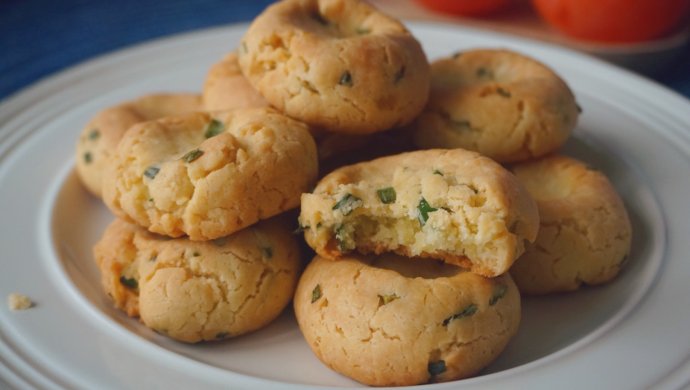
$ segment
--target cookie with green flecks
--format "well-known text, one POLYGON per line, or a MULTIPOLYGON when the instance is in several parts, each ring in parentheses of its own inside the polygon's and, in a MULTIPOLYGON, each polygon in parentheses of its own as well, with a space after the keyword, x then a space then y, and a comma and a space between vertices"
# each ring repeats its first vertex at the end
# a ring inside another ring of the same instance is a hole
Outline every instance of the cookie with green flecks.
POLYGON ((97 196, 101 196, 103 170, 110 155, 114 153, 118 143, 127 129, 138 123, 163 117, 202 110, 201 98, 198 94, 184 93, 170 94, 152 94, 105 109, 98 113, 89 121, 80 134, 76 148, 76 171, 80 180, 89 191, 97 196))
POLYGON ((348 256, 336 262, 316 256, 300 277, 294 300, 295 313, 300 329, 312 350, 323 363, 338 372, 367 385, 384 386, 409 385, 456 380, 474 375, 497 357, 517 331, 521 317, 520 294, 508 273, 496 278, 486 278, 442 262, 414 261, 392 254, 377 257, 348 256))
POLYGON ((414 140, 419 148, 463 148, 477 151, 499 162, 515 162, 541 156, 556 150, 566 141, 577 122, 579 110, 572 92, 563 79, 541 62, 521 54, 507 50, 482 49, 460 52, 451 57, 436 60, 431 66, 432 80, 429 102, 414 124, 415 129, 414 140))
POLYGON ((246 32, 238 49, 239 64, 243 74, 271 105, 290 116, 327 131, 342 133, 364 134, 387 130, 411 122, 423 108, 428 98, 430 72, 428 62, 420 44, 401 22, 382 13, 367 2, 359 0, 284 0, 271 5, 254 20, 246 32))
POLYGON ((524 250, 525 242, 535 241, 539 223, 537 207, 525 189, 511 173, 492 160, 477 153, 459 149, 447 150, 429 150, 404 153, 340 168, 323 178, 311 193, 302 194, 300 221, 308 244, 321 256, 336 259, 351 252, 374 253, 395 252, 404 256, 439 259, 468 268, 482 275, 490 277, 504 273, 524 250))
POLYGON ((152 232, 177 237, 185 234, 192 240, 207 240, 223 237, 259 221, 297 207, 302 193, 309 190, 316 178, 318 167, 315 143, 305 124, 287 117, 268 107, 209 113, 200 112, 136 124, 126 132, 104 171, 103 200, 116 215, 136 223, 152 232))
POLYGON ((615 278, 625 263, 630 251, 632 235, 632 227, 624 204, 616 190, 604 174, 591 168, 582 162, 569 157, 553 155, 541 159, 513 166, 512 170, 536 200, 541 217, 541 226, 536 241, 527 247, 525 252, 513 265, 510 271, 521 291, 530 294, 543 294, 576 290, 583 285, 596 285, 605 283, 615 278))
POLYGON ((298 244, 285 218, 277 217, 254 225, 229 236, 210 241, 197 242, 182 238, 173 239, 151 233, 135 225, 117 218, 107 229, 93 251, 100 271, 103 288, 117 308, 124 310, 129 316, 139 316, 145 325, 176 340, 187 342, 211 341, 240 335, 261 328, 276 318, 292 298, 301 266, 298 244))

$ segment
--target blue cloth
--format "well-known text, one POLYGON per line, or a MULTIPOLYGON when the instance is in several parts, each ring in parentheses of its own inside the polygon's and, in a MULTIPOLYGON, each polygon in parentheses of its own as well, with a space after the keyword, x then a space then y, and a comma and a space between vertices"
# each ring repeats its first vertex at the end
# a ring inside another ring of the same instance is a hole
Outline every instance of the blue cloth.
MULTIPOLYGON (((143 41, 167 35, 201 28, 251 20, 272 1, 266 0, 31 0, 0 0, 0 100, 42 78, 87 59, 143 41)), ((686 50, 673 67, 652 78, 690 98, 690 50, 686 50)))

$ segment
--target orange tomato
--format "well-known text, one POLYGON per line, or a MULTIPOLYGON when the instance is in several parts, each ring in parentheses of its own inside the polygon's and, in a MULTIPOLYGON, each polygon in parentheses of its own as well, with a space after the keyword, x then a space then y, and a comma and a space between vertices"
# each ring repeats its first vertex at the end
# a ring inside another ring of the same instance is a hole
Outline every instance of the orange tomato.
POLYGON ((533 5, 545 21, 558 30, 567 35, 586 40, 605 42, 630 43, 660 38, 674 31, 682 23, 688 23, 688 13, 690 9, 690 0, 532 0, 533 5))
POLYGON ((460 15, 475 16, 486 15, 499 10, 505 7, 514 0, 416 0, 420 3, 430 9, 437 11, 451 13, 460 15))

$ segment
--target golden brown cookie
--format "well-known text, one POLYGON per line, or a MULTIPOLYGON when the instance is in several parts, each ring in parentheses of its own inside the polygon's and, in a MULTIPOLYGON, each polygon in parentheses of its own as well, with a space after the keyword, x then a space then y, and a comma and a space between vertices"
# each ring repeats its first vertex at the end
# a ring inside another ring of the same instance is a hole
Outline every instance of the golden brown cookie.
POLYGON ((327 131, 362 134, 385 130, 409 123, 423 108, 428 98, 429 80, 429 65, 420 44, 400 22, 380 12, 368 3, 357 0, 283 0, 270 6, 252 22, 239 47, 239 63, 243 73, 271 105, 290 116, 327 131))
POLYGON ((541 216, 541 225, 537 239, 514 264, 510 271, 522 292, 532 294, 543 294, 576 290, 583 284, 594 285, 608 282, 617 275, 629 253, 631 242, 631 224, 624 205, 615 189, 603 173, 591 169, 583 163, 569 157, 553 155, 532 162, 517 164, 511 169, 535 199, 541 216))
POLYGON ((97 196, 101 197, 102 177, 104 167, 108 158, 114 151, 125 131, 136 123, 160 118, 165 116, 182 114, 202 110, 201 98, 198 94, 184 93, 177 94, 157 94, 149 95, 105 109, 97 114, 83 129, 78 140, 76 151, 76 171, 81 181, 90 192, 97 196))
POLYGON ((454 380, 474 375, 496 358, 517 331, 520 320, 521 310, 519 293, 508 273, 490 280, 457 267, 439 262, 415 262, 393 254, 372 258, 346 257, 338 261, 330 261, 317 256, 308 266, 300 278, 294 300, 295 313, 302 333, 313 351, 321 361, 334 370, 367 385, 382 386, 411 385, 454 380))
POLYGON ((153 232, 175 237, 186 234, 193 240, 207 240, 225 236, 254 223, 298 206, 301 193, 310 189, 317 175, 317 160, 314 142, 305 125, 267 108, 208 113, 196 113, 183 116, 169 117, 136 125, 125 134, 104 173, 103 199, 116 215, 137 223, 153 232))
POLYGON ((524 250, 525 241, 535 241, 539 222, 536 205, 527 192, 512 174, 495 162, 477 153, 459 149, 449 150, 430 150, 405 153, 340 168, 323 178, 312 192, 302 195, 300 225, 304 228, 306 241, 319 255, 330 258, 337 258, 352 251, 377 254, 392 251, 402 255, 435 258, 466 267, 484 276, 495 276, 507 271, 512 263, 524 250))
POLYGON ((276 318, 292 298, 300 269, 299 248, 288 223, 282 218, 276 218, 256 224, 227 237, 205 242, 191 241, 185 238, 171 239, 151 233, 142 228, 118 219, 111 224, 94 250, 101 273, 104 289, 112 297, 116 307, 125 310, 129 316, 139 315, 145 325, 176 340, 187 342, 215 340, 233 337, 261 328, 276 318))
POLYGON ((262 96, 254 89, 241 72, 237 60, 237 54, 233 52, 228 54, 220 61, 212 66, 208 72, 204 84, 202 97, 205 110, 212 111, 228 110, 242 108, 266 107, 269 105, 262 96))
POLYGON ((414 137, 416 145, 421 148, 463 148, 477 151, 499 162, 517 162, 544 155, 557 149, 566 141, 576 124, 579 110, 572 92, 564 81, 547 66, 527 56, 506 50, 491 50, 486 49, 461 52, 451 57, 438 60, 432 64, 432 84, 429 102, 414 124, 416 130, 414 137))

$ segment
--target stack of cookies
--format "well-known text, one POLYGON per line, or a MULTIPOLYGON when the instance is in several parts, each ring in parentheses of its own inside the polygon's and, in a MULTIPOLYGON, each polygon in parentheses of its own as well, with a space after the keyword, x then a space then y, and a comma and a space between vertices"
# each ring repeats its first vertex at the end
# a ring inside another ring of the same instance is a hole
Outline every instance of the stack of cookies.
POLYGON ((79 143, 80 160, 77 167, 83 182, 99 196, 118 218, 107 229, 93 251, 102 275, 102 286, 117 306, 132 316, 139 316, 145 325, 176 340, 194 342, 232 337, 260 328, 275 318, 291 300, 301 267, 298 241, 292 233, 292 223, 280 214, 299 205, 300 195, 312 186, 317 174, 316 148, 306 125, 267 108, 226 111, 179 113, 137 123, 120 132, 128 116, 148 118, 142 101, 153 102, 160 108, 172 99, 178 101, 178 95, 155 95, 106 110, 86 126, 79 143))
POLYGON ((601 284, 616 277, 630 249, 631 227, 623 204, 606 177, 577 160, 555 154, 570 136, 580 111, 567 84, 544 64, 509 50, 482 49, 458 52, 429 64, 418 40, 398 21, 360 0, 283 0, 269 7, 254 20, 237 48, 210 69, 201 94, 154 94, 102 111, 85 127, 77 147, 77 171, 88 189, 101 198, 117 217, 94 249, 104 288, 116 306, 159 332, 188 343, 237 336, 268 324, 294 298, 294 311, 304 338, 321 361, 338 372, 370 386, 405 385, 454 380, 477 374, 498 356, 518 330, 521 314, 520 293, 542 294, 575 290, 583 284, 601 284), (302 274, 299 236, 290 233, 295 217, 289 211, 299 207, 299 229, 315 254, 302 274))

